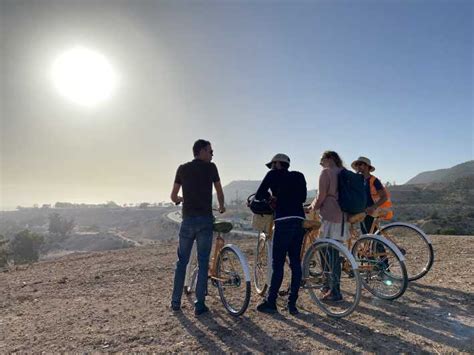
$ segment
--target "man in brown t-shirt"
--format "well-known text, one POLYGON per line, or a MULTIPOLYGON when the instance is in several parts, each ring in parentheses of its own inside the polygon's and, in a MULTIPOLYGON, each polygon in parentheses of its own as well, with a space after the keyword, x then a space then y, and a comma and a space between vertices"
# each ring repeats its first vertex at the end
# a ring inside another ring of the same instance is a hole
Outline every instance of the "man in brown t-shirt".
POLYGON ((171 304, 172 309, 176 311, 180 309, 186 271, 194 241, 195 239, 197 243, 198 267, 198 274, 196 290, 195 314, 199 315, 208 311, 204 301, 207 287, 209 258, 212 246, 213 225, 212 202, 212 184, 215 187, 219 206, 219 212, 225 212, 223 191, 216 165, 212 162, 213 152, 210 142, 200 139, 194 143, 193 152, 195 159, 178 167, 171 196, 171 200, 177 204, 183 202, 182 215, 183 219, 179 233, 178 259, 176 266, 171 304), (183 197, 177 195, 182 186, 183 192, 183 197))

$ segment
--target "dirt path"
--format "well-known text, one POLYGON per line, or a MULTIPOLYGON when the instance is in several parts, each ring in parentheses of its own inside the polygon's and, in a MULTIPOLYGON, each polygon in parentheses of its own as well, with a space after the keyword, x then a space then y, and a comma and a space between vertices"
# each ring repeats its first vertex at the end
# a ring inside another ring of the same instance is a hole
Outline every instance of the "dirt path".
MULTIPOLYGON (((304 292, 299 302, 305 313, 294 318, 285 312, 273 317, 259 314, 254 310, 259 298, 253 293, 250 308, 244 316, 236 319, 226 314, 215 289, 211 286, 208 301, 211 313, 195 319, 192 310, 192 299, 183 298, 183 311, 176 314, 168 309, 176 254, 176 242, 168 242, 123 250, 67 256, 53 261, 46 261, 0 274, 0 353, 19 351, 37 352, 80 351, 158 351, 261 352, 284 351, 301 352, 334 350, 344 352, 376 351, 381 352, 474 352, 474 281, 470 267, 474 261, 474 237, 454 237, 434 236, 433 240, 436 254, 435 266, 421 282, 412 283, 404 296, 395 302, 377 300, 365 291, 359 308, 350 317, 340 320, 330 319, 323 315, 304 292)), ((252 263, 255 239, 236 239, 252 263)))

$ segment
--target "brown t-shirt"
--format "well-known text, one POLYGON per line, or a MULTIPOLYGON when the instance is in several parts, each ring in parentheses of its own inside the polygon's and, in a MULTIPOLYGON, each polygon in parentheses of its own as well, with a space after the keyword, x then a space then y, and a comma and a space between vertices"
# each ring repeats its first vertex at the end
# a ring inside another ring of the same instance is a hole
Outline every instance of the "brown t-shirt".
POLYGON ((182 212, 183 218, 187 217, 204 216, 212 216, 212 184, 221 180, 220 179, 216 165, 211 162, 206 162, 195 158, 194 160, 179 166, 176 173, 175 182, 176 183, 181 185, 183 190, 183 199, 184 199, 182 212))

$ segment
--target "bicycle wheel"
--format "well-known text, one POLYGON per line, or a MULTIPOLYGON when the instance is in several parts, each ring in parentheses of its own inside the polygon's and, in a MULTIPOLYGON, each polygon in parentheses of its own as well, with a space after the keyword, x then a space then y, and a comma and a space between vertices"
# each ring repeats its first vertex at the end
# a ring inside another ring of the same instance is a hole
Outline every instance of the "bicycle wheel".
POLYGON ((322 238, 311 245, 305 254, 303 261, 303 286, 308 292, 311 298, 321 310, 330 316, 339 318, 347 316, 352 313, 360 301, 361 291, 361 282, 359 276, 358 267, 356 262, 347 248, 339 242, 332 239, 322 238), (334 289, 339 293, 340 299, 331 301, 325 298, 328 291, 334 289))
POLYGON ((238 316, 244 313, 249 305, 251 290, 251 284, 250 274, 247 261, 240 249, 233 245, 227 244, 221 250, 218 256, 216 282, 221 300, 224 306, 229 313, 234 316, 238 316))
POLYGON ((195 291, 197 280, 198 268, 197 253, 197 249, 196 242, 193 246, 190 258, 187 266, 186 273, 184 288, 184 293, 188 295, 195 291))
POLYGON ((393 243, 378 235, 362 235, 354 244, 352 248, 352 252, 359 266, 359 271, 362 282, 365 288, 377 297, 388 300, 393 300, 401 296, 406 290, 408 283, 408 278, 403 255, 393 243))
POLYGON ((429 238, 422 230, 415 226, 405 223, 396 222, 381 227, 381 229, 375 234, 379 234, 392 241, 400 250, 404 256, 409 281, 417 280, 426 275, 433 265, 434 259, 434 252, 433 247, 429 238))
POLYGON ((255 288, 258 295, 264 296, 268 288, 269 280, 269 275, 271 272, 271 241, 267 239, 266 233, 260 233, 257 243, 256 252, 256 258, 254 266, 254 278, 255 288))

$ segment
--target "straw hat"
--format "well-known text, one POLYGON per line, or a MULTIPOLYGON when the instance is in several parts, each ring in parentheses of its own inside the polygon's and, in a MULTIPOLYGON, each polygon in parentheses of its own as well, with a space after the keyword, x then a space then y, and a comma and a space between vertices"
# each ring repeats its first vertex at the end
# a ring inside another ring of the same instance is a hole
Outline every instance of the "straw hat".
POLYGON ((364 163, 369 166, 369 171, 372 172, 375 170, 375 167, 372 166, 371 161, 370 159, 361 156, 356 160, 353 162, 352 162, 351 166, 354 170, 358 170, 356 168, 356 164, 359 163, 364 163))

